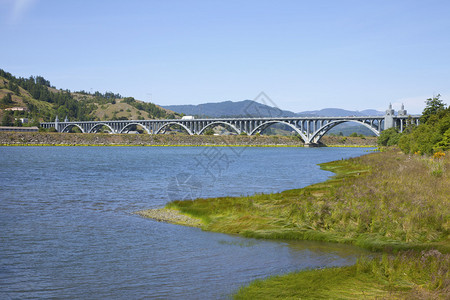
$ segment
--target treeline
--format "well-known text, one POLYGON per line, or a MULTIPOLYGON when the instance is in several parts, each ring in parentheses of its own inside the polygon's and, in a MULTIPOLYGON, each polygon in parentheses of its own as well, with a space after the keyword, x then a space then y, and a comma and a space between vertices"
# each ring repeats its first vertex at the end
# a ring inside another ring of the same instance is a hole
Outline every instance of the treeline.
POLYGON ((403 133, 399 133, 397 128, 391 128, 382 132, 378 140, 379 146, 390 146, 397 145, 404 153, 431 154, 442 151, 450 150, 450 109, 440 98, 440 94, 426 100, 426 107, 423 112, 420 121, 420 125, 416 126, 413 122, 408 121, 406 128, 403 133))
POLYGON ((140 102, 136 101, 133 97, 127 97, 122 101, 134 107, 139 110, 142 110, 146 112, 151 116, 154 118, 161 118, 174 119, 176 115, 172 114, 169 114, 164 110, 152 103, 144 102, 140 102))
POLYGON ((78 91, 74 93, 80 94, 86 96, 82 98, 83 100, 88 102, 102 104, 109 104, 107 103, 115 104, 117 99, 121 99, 122 97, 119 93, 115 93, 108 91, 104 93, 97 91, 93 93, 91 93, 87 92, 83 90, 82 91, 78 91))

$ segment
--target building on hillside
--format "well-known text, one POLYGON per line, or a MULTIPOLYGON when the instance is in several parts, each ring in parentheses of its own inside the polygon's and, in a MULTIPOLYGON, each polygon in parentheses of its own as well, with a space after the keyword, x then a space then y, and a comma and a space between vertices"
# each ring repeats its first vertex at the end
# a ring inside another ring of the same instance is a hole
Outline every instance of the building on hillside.
POLYGON ((9 111, 28 111, 28 108, 26 107, 13 107, 11 108, 7 108, 4 110, 9 111))

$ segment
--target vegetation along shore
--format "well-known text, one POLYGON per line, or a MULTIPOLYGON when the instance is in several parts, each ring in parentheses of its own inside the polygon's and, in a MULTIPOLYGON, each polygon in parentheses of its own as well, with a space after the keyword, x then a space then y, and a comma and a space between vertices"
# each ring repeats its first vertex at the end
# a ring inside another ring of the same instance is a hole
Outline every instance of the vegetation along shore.
POLYGON ((323 169, 333 171, 336 175, 328 181, 303 188, 272 194, 260 194, 242 197, 226 197, 169 202, 164 209, 176 210, 181 214, 195 218, 201 222, 201 229, 258 238, 312 240, 347 243, 383 253, 380 258, 359 259, 355 266, 298 272, 254 282, 238 291, 235 297, 239 299, 307 298, 314 299, 394 298, 409 299, 450 299, 450 160, 449 156, 450 110, 438 98, 428 99, 421 126, 409 125, 405 133, 401 134, 393 130, 382 134, 378 142, 382 145, 389 144, 394 146, 361 157, 322 164, 323 169))
MULTIPOLYGON (((8 146, 21 145, 33 146, 34 145, 56 146, 60 145, 69 146, 122 146, 126 145, 133 146, 294 146, 303 146, 303 142, 295 136, 269 136, 223 135, 219 136, 211 135, 204 135, 164 134, 153 135, 145 134, 123 134, 89 133, 59 133, 37 132, 0 132, 0 145, 8 146)), ((324 145, 333 146, 376 146, 376 137, 362 137, 360 136, 352 137, 326 136, 322 138, 324 145)))

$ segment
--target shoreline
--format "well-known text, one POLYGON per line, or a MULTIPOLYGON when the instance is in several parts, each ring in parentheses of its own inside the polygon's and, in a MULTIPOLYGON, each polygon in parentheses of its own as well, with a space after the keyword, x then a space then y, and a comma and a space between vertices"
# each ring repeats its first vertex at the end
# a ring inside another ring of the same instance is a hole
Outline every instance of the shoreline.
MULTIPOLYGON (((61 147, 254 147, 291 148, 308 148, 303 145, 257 145, 233 144, 229 145, 211 144, 170 144, 154 145, 146 144, 142 145, 134 144, 44 144, 19 143, 15 144, 0 144, 0 147, 61 147)), ((323 145, 312 148, 375 148, 378 146, 362 145, 323 145)))
MULTIPOLYGON (((395 148, 387 151, 365 155, 355 158, 321 164, 321 168, 336 173, 333 177, 323 182, 305 187, 268 195, 260 194, 243 197, 223 197, 169 202, 163 209, 153 209, 151 214, 164 214, 164 210, 177 211, 176 216, 193 217, 199 223, 202 230, 242 236, 252 238, 270 239, 311 240, 351 244, 355 246, 381 252, 382 256, 369 259, 359 259, 353 266, 299 271, 254 281, 236 291, 233 297, 239 299, 299 298, 305 299, 328 298, 351 299, 363 297, 374 298, 421 298, 446 299, 450 294, 449 268, 450 256, 450 238, 447 234, 450 214, 448 202, 450 173, 446 172, 442 177, 436 177, 430 170, 430 158, 400 154, 395 148), (420 183, 414 180, 419 173, 421 177, 420 183), (432 187, 433 193, 423 187, 432 187), (411 201, 418 205, 410 206, 411 201), (424 199, 419 204, 417 199, 424 199)), ((171 219, 171 215, 166 215, 158 221, 187 225, 171 219)), ((441 161, 450 168, 450 160, 441 161)))
POLYGON ((134 214, 160 222, 168 223, 177 225, 181 225, 191 227, 202 228, 203 222, 199 219, 180 213, 178 210, 165 208, 156 208, 154 209, 150 209, 134 212, 134 214))
MULTIPOLYGON (((115 146, 158 146, 165 147, 169 146, 180 147, 259 147, 305 147, 302 140, 294 136, 257 136, 235 135, 218 136, 202 135, 181 135, 173 134, 169 135, 127 134, 77 133, 57 133, 35 132, 0 132, 0 146, 90 146, 94 147, 115 146)), ((377 137, 346 137, 346 138, 326 136, 322 138, 323 147, 377 147, 377 137)))

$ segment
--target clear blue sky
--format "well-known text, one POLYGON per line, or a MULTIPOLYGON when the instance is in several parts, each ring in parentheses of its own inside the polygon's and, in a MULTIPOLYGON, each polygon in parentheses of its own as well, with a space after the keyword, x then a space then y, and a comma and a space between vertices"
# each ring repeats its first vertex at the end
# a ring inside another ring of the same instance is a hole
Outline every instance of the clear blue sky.
POLYGON ((414 114, 422 111, 425 99, 440 93, 444 102, 450 103, 450 1, 397 1, 393 0, 359 1, 320 0, 314 1, 252 1, 214 0, 204 1, 174 0, 148 1, 0 0, 0 22, 1 26, 0 67, 17 76, 42 75, 57 87, 72 90, 110 91, 163 105, 245 100, 255 98, 262 90, 281 108, 297 112, 332 107, 356 110, 372 108, 384 110, 391 101, 397 110, 403 101, 407 109, 414 114))

